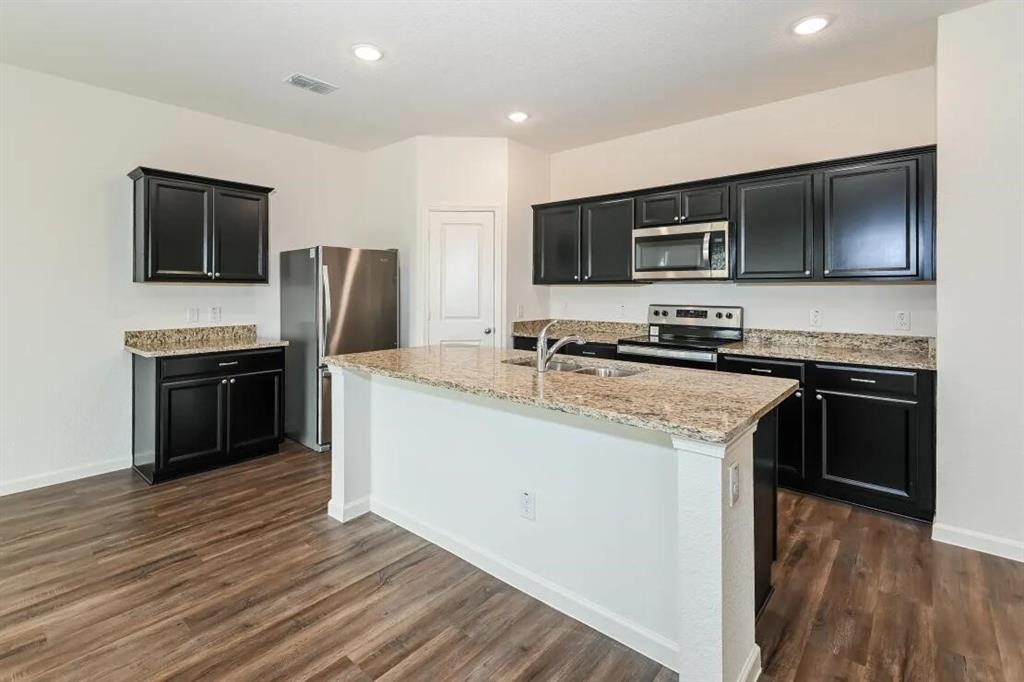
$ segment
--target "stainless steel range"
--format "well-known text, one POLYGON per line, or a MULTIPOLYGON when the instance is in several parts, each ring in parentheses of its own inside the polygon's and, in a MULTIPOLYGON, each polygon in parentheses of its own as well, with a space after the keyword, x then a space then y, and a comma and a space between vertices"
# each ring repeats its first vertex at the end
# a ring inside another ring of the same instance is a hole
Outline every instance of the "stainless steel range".
POLYGON ((648 311, 648 335, 621 339, 617 343, 617 352, 629 360, 631 355, 637 361, 714 370, 717 362, 717 349, 722 345, 743 340, 743 309, 739 307, 715 307, 697 306, 651 305, 648 311))

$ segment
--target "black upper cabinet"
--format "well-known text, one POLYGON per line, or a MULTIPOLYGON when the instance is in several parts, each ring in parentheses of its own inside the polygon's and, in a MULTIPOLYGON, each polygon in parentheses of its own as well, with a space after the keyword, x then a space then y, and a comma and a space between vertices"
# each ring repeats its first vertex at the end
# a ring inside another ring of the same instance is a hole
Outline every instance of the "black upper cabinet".
POLYGON ((571 205, 536 210, 534 216, 534 284, 546 284, 575 283, 580 282, 580 205, 571 205))
POLYGON ((914 277, 919 273, 918 249, 921 229, 918 213, 918 159, 913 158, 887 163, 873 163, 829 170, 823 173, 823 235, 824 247, 823 274, 825 278, 914 277))
POLYGON ((243 184, 140 167, 128 174, 134 181, 135 216, 134 221, 135 256, 134 263, 134 280, 138 282, 162 281, 181 282, 195 281, 268 282, 268 247, 269 243, 268 196, 272 188, 243 184))
POLYGON ((636 200, 636 227, 648 227, 673 224, 703 222, 725 219, 728 215, 728 186, 716 186, 677 191, 661 192, 639 196, 636 200))
POLYGON ((737 238, 736 279, 810 279, 812 275, 812 261, 814 248, 813 227, 813 177, 810 173, 782 176, 737 183, 735 192, 736 200, 736 232, 737 238))
POLYGON ((213 216, 213 188, 207 185, 161 178, 153 178, 143 186, 148 201, 149 218, 144 237, 148 246, 148 252, 143 254, 145 258, 145 271, 150 274, 149 279, 172 280, 208 279, 213 216))
POLYGON ((584 282, 617 282, 630 281, 632 276, 632 237, 634 210, 634 199, 628 198, 584 204, 582 210, 581 244, 582 278, 584 282))
POLYGON ((216 228, 213 253, 215 279, 238 282, 267 282, 267 265, 268 231, 267 227, 268 199, 267 194, 229 189, 217 189, 215 193, 214 210, 216 228))

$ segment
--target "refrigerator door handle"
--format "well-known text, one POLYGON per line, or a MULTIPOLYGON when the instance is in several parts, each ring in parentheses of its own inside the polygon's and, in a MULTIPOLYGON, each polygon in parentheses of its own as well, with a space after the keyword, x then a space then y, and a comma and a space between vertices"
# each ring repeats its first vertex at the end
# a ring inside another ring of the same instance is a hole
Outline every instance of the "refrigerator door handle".
POLYGON ((324 301, 323 321, 320 327, 320 338, 321 362, 327 351, 326 341, 327 331, 331 322, 331 315, 332 307, 330 283, 328 266, 325 264, 321 266, 322 272, 322 281, 324 301))

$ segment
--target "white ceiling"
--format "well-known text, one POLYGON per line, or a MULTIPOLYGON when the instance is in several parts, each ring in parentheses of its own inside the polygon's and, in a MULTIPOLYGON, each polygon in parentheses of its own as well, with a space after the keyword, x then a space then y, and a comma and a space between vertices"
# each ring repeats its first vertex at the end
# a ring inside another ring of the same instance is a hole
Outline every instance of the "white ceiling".
POLYGON ((0 59, 9 63, 355 149, 369 149, 418 134, 508 136, 548 150, 563 149, 934 64, 936 16, 974 4, 977 0, 576 1, 466 0, 263 2, 172 0, 97 1, 3 0, 0 4, 0 59), (285 85, 281 80, 296 70, 341 86, 334 94, 320 96, 285 85), (810 14, 831 14, 835 23, 819 35, 798 38, 788 31, 793 21, 810 14), (353 58, 351 44, 373 42, 385 51, 384 60, 369 65, 353 58), (507 112, 519 109, 532 113, 530 121, 518 126, 504 119, 507 112))

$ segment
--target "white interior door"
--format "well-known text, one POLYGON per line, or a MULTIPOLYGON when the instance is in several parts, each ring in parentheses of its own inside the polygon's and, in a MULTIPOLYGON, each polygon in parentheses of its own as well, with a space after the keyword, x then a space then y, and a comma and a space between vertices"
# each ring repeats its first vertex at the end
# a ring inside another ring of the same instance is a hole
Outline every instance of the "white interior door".
POLYGON ((431 211, 429 223, 429 290, 428 343, 432 345, 453 345, 494 346, 497 333, 495 326, 495 217, 492 211, 431 211))

